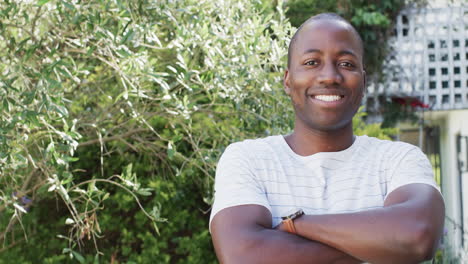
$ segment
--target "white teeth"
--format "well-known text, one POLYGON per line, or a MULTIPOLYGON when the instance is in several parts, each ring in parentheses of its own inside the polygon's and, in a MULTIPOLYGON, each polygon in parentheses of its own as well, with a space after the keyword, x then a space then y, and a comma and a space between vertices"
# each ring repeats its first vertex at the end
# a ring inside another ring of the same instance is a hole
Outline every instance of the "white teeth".
POLYGON ((341 96, 337 95, 318 95, 314 96, 314 97, 319 100, 328 102, 337 101, 341 99, 341 96))

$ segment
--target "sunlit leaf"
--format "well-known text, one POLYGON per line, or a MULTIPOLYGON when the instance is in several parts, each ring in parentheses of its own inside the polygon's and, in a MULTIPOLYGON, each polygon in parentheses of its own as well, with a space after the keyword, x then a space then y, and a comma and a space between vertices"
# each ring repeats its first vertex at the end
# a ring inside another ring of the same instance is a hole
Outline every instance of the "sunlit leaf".
POLYGON ((37 3, 37 5, 41 6, 49 2, 51 0, 38 0, 37 3))

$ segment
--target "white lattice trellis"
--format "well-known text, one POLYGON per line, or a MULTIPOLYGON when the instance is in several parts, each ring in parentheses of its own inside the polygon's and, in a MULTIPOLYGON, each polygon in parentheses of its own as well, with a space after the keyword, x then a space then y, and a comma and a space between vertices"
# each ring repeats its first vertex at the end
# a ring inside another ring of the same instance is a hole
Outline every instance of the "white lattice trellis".
POLYGON ((392 38, 391 43, 392 51, 385 67, 388 78, 384 85, 371 87, 370 91, 377 95, 402 95, 419 97, 434 110, 444 110, 468 108, 468 4, 456 7, 436 8, 432 9, 426 8, 417 8, 407 9, 399 14, 396 25, 396 37, 392 38))

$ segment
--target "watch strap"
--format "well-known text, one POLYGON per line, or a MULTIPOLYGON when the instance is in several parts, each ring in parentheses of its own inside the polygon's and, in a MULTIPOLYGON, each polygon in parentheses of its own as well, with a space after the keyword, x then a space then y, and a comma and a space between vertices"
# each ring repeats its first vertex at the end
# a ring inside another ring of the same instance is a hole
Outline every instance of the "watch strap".
POLYGON ((295 212, 287 216, 281 218, 283 219, 282 223, 284 224, 286 231, 293 234, 297 234, 296 229, 294 224, 294 220, 304 215, 304 213, 302 209, 300 209, 295 212))
POLYGON ((283 223, 285 226, 286 231, 293 234, 296 234, 296 231, 294 223, 294 219, 289 218, 285 220, 283 220, 283 223))

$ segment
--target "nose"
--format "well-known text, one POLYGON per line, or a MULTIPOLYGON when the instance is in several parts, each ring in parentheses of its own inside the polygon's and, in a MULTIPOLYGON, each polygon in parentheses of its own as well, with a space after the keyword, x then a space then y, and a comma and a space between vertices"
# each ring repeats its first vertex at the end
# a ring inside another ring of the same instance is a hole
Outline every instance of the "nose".
POLYGON ((332 85, 339 84, 343 81, 343 77, 337 68, 337 66, 333 63, 327 63, 322 66, 322 67, 317 78, 319 83, 327 85, 332 85))

